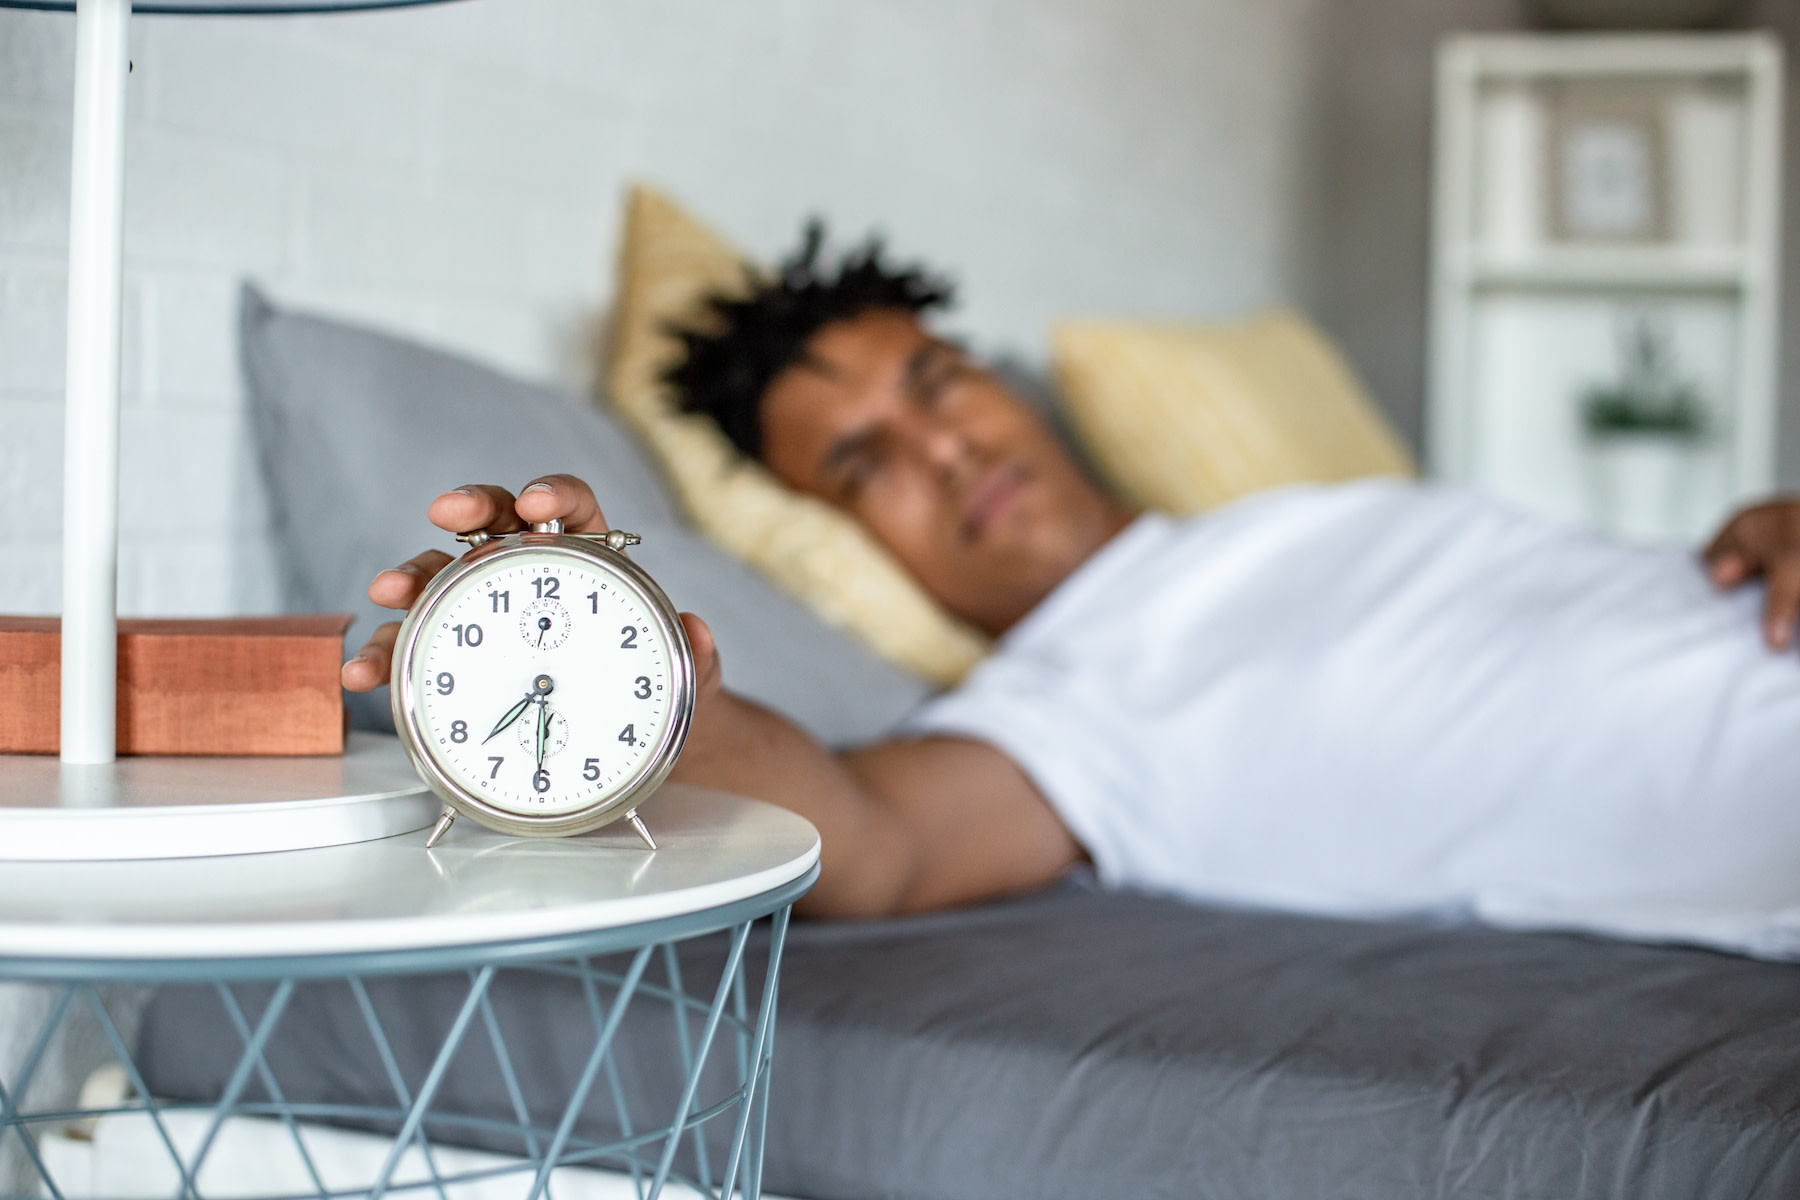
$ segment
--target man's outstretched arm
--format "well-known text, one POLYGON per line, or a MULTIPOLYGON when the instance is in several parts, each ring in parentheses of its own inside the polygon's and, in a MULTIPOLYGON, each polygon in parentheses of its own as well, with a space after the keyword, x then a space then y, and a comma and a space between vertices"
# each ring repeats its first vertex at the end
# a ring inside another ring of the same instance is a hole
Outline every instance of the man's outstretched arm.
MULTIPOLYGON (((818 917, 861 917, 956 906, 1042 887, 1083 857, 1081 849, 1032 783, 1005 755, 986 743, 948 737, 892 742, 834 755, 785 719, 723 690, 720 661, 709 628, 693 614, 683 614, 701 684, 693 727, 672 779, 768 800, 806 816, 819 830, 823 841, 821 881, 799 905, 802 914, 818 917)), ((502 487, 471 486, 441 495, 429 507, 430 520, 448 531, 514 532, 529 522, 561 519, 572 532, 598 532, 608 528, 590 488, 577 478, 557 474, 532 482, 516 499, 502 487)), ((429 550, 377 576, 369 588, 370 599, 386 607, 406 610, 451 557, 429 550)), ((366 692, 387 683, 398 622, 386 624, 342 668, 344 687, 366 692)))

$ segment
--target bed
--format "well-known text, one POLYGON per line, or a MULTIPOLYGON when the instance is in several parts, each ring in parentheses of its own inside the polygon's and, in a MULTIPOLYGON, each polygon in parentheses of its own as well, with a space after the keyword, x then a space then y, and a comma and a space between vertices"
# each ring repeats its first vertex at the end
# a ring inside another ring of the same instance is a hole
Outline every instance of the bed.
MULTIPOLYGON (((1365 923, 1191 905, 1155 896, 1104 892, 1076 879, 1040 895, 957 913, 879 922, 796 925, 786 955, 764 1183, 771 1192, 812 1200, 1091 1197, 1790 1197, 1800 1195, 1800 968, 1700 950, 1426 923, 1365 923)), ((245 350, 264 451, 301 608, 350 605, 373 570, 412 554, 430 531, 419 524, 354 521, 358 505, 412 513, 448 482, 536 473, 546 446, 599 482, 613 523, 647 531, 644 559, 678 603, 713 620, 731 684, 784 711, 830 743, 875 736, 923 695, 924 687, 823 626, 685 532, 625 436, 599 416, 421 347, 277 309, 252 294, 246 299, 245 350), (456 423, 481 419, 482 405, 501 406, 522 432, 512 460, 470 461, 456 423)), ((384 1087, 341 983, 303 987, 269 1052, 291 1099, 351 1103, 384 1087)), ((178 1100, 216 1097, 235 1060, 214 1034, 222 1017, 209 994, 165 988, 146 1009, 138 1053, 152 1091, 178 1100)), ((495 985, 529 1096, 555 1095, 567 1064, 557 1029, 582 1021, 581 996, 563 979, 517 975, 495 985)), ((401 1070, 415 1081, 462 991, 461 979, 390 980, 374 997, 388 1026, 417 1029, 401 1070)), ((671 1091, 661 1032, 627 1024, 628 1087, 648 1105, 671 1091)), ((453 1070, 447 1100, 470 1112, 504 1112, 501 1084, 476 1056, 453 1070)), ((611 1110, 597 1099, 583 1117, 591 1133, 607 1133, 611 1110)), ((696 946, 691 979, 717 952, 696 946)), ((371 705, 358 720, 378 728, 385 714, 371 705)))
MULTIPOLYGON (((1698 950, 1644 946, 1576 936, 1345 921, 1196 907, 1173 900, 1066 886, 1042 895, 959 913, 869 923, 796 925, 787 944, 765 1175, 770 1192, 813 1200, 995 1200, 1099 1197, 1467 1197, 1773 1198, 1800 1195, 1800 968, 1698 950)), ((290 1099, 351 1103, 384 1095, 380 1063, 351 1033, 360 1028, 347 985, 324 982, 299 991, 270 1052, 290 1099)), ((145 1013, 139 1061, 154 1092, 183 1100, 216 1097, 236 1059, 211 992, 164 989, 145 1013)), ((547 1109, 571 1066, 558 1030, 580 1028, 587 1015, 579 989, 567 980, 518 975, 497 984, 498 1009, 530 1093, 547 1109)), ((385 1023, 421 1036, 396 1036, 404 1073, 415 1087, 466 986, 461 978, 392 980, 374 993, 385 1023)), ((624 1072, 633 1104, 674 1105, 665 1028, 627 1027, 624 1072)), ((497 1074, 477 1054, 461 1059, 447 1086, 456 1110, 504 1118, 511 1110, 497 1074)), ((585 1132, 611 1135, 611 1106, 597 1095, 582 1118, 585 1132)), ((695 946, 683 973, 699 983, 717 949, 695 946)))

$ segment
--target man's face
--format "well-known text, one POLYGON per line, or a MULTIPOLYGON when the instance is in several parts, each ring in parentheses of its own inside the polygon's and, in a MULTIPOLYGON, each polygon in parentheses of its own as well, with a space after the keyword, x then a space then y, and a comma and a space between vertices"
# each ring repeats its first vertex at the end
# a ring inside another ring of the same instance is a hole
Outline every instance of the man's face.
POLYGON ((880 309, 823 327, 807 346, 806 358, 775 377, 761 401, 764 461, 788 485, 823 498, 857 518, 950 610, 994 634, 1010 627, 1127 521, 1130 515, 1090 484, 1051 433, 1019 399, 950 344, 929 336, 910 313, 880 309))

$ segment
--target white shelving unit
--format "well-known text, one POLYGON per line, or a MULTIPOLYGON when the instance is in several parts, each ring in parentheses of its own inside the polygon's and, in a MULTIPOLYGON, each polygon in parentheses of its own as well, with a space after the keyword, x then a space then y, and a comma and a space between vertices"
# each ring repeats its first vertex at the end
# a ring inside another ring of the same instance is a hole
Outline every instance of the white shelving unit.
POLYGON ((1654 540, 1699 537, 1739 500, 1771 489, 1774 474, 1781 154, 1782 57, 1778 41, 1764 34, 1457 36, 1441 44, 1437 66, 1428 457, 1434 475, 1489 491, 1525 508, 1654 540), (1603 461, 1611 442, 1591 437, 1583 421, 1583 394, 1621 379, 1629 339, 1654 330, 1668 369, 1698 400, 1705 431, 1698 439, 1659 439, 1671 468, 1625 512, 1603 461))

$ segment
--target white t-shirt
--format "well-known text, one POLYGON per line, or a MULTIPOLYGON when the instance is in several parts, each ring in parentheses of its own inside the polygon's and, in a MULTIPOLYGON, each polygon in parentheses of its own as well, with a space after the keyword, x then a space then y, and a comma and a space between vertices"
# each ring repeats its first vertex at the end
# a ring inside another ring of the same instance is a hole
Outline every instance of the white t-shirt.
POLYGON ((927 704, 907 722, 905 733, 971 736, 1003 749, 1032 779, 1091 855, 1102 881, 1207 899, 1356 915, 1448 910, 1504 924, 1587 928, 1652 939, 1695 940, 1773 956, 1800 955, 1800 655, 1773 653, 1760 639, 1761 588, 1715 591, 1691 550, 1638 548, 1524 515, 1464 492, 1390 482, 1280 489, 1183 522, 1146 515, 1105 546, 1010 632, 959 689, 927 704))

